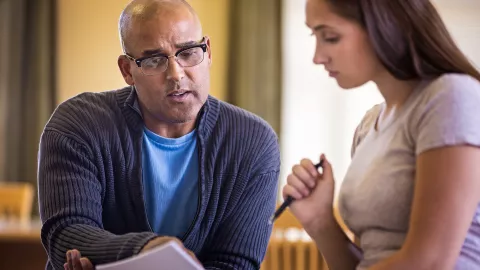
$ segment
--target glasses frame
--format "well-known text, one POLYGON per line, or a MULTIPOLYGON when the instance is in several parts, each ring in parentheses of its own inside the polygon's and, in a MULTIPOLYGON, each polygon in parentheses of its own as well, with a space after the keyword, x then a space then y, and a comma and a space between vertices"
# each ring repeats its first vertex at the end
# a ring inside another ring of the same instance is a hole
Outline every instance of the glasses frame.
POLYGON ((205 43, 206 37, 203 37, 199 42, 199 44, 191 45, 178 50, 175 54, 171 55, 167 55, 160 53, 138 58, 135 58, 127 53, 126 52, 124 53, 125 57, 132 61, 136 63, 137 67, 141 69, 142 73, 148 76, 154 75, 156 74, 146 74, 143 69, 141 64, 145 60, 155 57, 163 57, 167 58, 166 67, 161 73, 165 72, 168 68, 169 64, 169 59, 173 57, 174 57, 176 62, 182 67, 192 67, 198 65, 203 62, 205 56, 204 55, 207 51, 207 44, 205 43), (179 63, 176 59, 179 54, 187 50, 191 49, 193 48, 201 48, 203 52, 203 56, 202 61, 201 61, 197 64, 190 66, 184 66, 179 63))

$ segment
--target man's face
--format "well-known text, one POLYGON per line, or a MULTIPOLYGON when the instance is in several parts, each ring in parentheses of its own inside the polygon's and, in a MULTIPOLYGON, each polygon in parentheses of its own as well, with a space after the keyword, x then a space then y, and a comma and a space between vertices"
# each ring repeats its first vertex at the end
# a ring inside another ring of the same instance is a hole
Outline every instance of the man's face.
POLYGON ((146 21, 133 21, 125 43, 127 54, 136 59, 143 59, 140 67, 131 59, 120 57, 119 64, 123 75, 127 83, 135 86, 143 115, 164 123, 184 123, 195 120, 199 111, 207 99, 210 85, 210 76, 209 71, 211 63, 210 41, 207 37, 203 38, 199 23, 187 8, 179 6, 177 8, 159 12, 151 19, 146 21), (204 46, 196 46, 204 43, 204 46))

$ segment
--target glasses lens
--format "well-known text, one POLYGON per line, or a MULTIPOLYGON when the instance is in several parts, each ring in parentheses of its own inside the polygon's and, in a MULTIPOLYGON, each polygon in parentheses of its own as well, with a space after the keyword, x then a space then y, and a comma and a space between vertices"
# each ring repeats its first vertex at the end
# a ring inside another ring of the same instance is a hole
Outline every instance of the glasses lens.
POLYGON ((185 67, 189 67, 194 66, 199 64, 203 61, 204 57, 204 52, 202 48, 200 47, 194 47, 181 52, 177 56, 177 61, 181 66, 185 67))
MULTIPOLYGON (((177 55, 176 60, 180 66, 185 67, 191 67, 199 64, 203 61, 204 57, 204 50, 200 47, 194 47, 181 52, 177 55)), ((158 74, 163 72, 167 69, 168 65, 168 58, 165 56, 156 56, 154 57, 148 58, 142 61, 141 64, 142 72, 146 75, 153 75, 158 74)))
POLYGON ((151 75, 161 73, 165 71, 167 67, 168 63, 168 59, 166 57, 162 56, 155 56, 157 57, 152 57, 144 60, 141 62, 141 66, 143 73, 147 75, 151 75))

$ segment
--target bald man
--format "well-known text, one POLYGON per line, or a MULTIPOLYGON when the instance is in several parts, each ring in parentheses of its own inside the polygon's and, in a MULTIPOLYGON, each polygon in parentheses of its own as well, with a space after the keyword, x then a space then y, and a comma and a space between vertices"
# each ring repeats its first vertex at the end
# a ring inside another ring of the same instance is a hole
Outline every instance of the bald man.
POLYGON ((43 224, 41 235, 43 244, 48 254, 47 269, 90 269, 94 266, 131 257, 169 241, 179 241, 207 269, 259 269, 265 253, 271 231, 268 220, 275 207, 280 161, 276 134, 267 123, 255 115, 209 96, 211 55, 210 38, 203 36, 200 22, 195 12, 184 0, 137 0, 130 3, 121 14, 119 28, 124 54, 118 57, 118 66, 128 86, 122 89, 97 93, 83 93, 59 105, 48 122, 41 137, 38 172, 40 213, 43 224))

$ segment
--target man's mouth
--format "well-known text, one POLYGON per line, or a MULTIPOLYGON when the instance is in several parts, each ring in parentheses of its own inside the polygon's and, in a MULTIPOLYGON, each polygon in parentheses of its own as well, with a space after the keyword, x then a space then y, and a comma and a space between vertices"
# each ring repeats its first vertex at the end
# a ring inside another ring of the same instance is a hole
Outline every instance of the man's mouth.
POLYGON ((168 96, 180 96, 190 92, 192 91, 186 90, 180 89, 182 90, 176 90, 168 93, 168 96))
POLYGON ((170 91, 167 96, 172 99, 176 100, 177 101, 181 101, 186 98, 192 94, 192 91, 186 90, 176 90, 171 92, 170 91))

